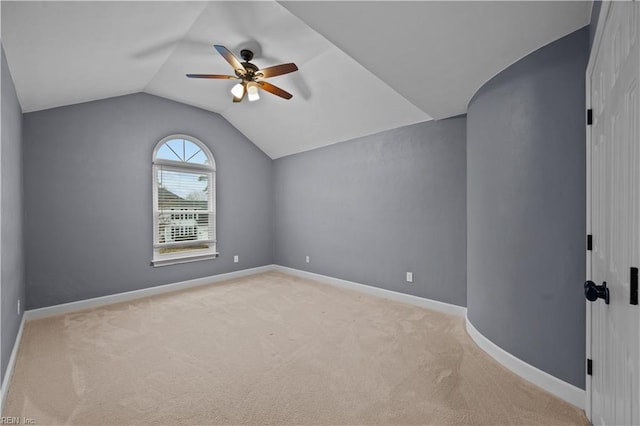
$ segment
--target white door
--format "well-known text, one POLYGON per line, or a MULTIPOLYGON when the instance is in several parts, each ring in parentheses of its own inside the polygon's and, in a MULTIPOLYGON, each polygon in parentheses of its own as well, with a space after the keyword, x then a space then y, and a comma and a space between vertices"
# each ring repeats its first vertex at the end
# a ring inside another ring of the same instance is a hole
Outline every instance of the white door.
POLYGON ((605 281, 611 295, 609 305, 602 298, 587 304, 587 352, 592 361, 592 375, 587 377, 587 412, 593 424, 620 425, 640 425, 640 306, 632 304, 631 296, 633 268, 640 267, 640 100, 638 84, 640 77, 640 47, 638 26, 640 22, 640 3, 634 2, 603 2, 601 15, 587 73, 588 94, 593 112, 593 124, 588 127, 589 159, 588 170, 588 213, 587 222, 593 236, 593 248, 588 257, 588 278, 599 286, 605 281))

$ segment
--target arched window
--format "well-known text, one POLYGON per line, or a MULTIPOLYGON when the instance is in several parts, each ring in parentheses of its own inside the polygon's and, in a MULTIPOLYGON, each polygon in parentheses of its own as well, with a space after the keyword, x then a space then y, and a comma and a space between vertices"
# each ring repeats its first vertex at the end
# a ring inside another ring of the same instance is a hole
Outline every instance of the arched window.
POLYGON ((187 135, 172 135, 161 140, 156 146, 153 153, 153 195, 154 217, 153 266, 159 266, 190 261, 212 259, 217 256, 216 245, 215 208, 215 162, 211 153, 201 141, 187 135))

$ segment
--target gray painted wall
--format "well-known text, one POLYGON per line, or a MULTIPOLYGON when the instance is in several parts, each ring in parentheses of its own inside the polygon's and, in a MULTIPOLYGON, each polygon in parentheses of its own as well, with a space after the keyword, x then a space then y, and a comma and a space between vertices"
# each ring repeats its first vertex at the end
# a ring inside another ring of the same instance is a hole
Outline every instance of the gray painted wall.
POLYGON ((24 115, 25 201, 27 227, 26 236, 28 306, 34 308, 139 289, 268 264, 272 263, 271 207, 272 165, 268 157, 219 115, 146 94, 137 94, 31 113, 24 115), (150 264, 152 253, 152 204, 151 157, 154 146, 161 138, 174 133, 189 134, 204 142, 214 154, 217 167, 217 235, 219 259, 153 268, 150 264), (240 255, 240 262, 234 265, 232 257, 240 255))
POLYGON ((441 121, 421 123, 274 160, 275 237, 276 263, 282 265, 459 305, 466 306, 466 184, 465 117, 459 117, 441 121), (406 271, 414 272, 414 284, 405 283, 406 271), (305 263, 305 255, 310 255, 310 264, 305 263))
POLYGON ((22 134, 22 113, 3 49, 1 49, 1 93, 2 111, 0 168, 1 178, 1 249, 1 290, 2 312, 1 349, 1 371, 4 376, 23 313, 18 314, 17 302, 20 298, 23 312, 25 300, 25 279, 23 237, 23 225, 22 134))
POLYGON ((534 52, 497 75, 479 90, 469 104, 467 120, 468 314, 471 323, 490 340, 518 358, 552 375, 579 387, 584 387, 585 331, 585 303, 583 293, 585 265, 585 74, 588 52, 588 28, 583 28, 534 52))
POLYGON ((598 21, 602 4, 601 0, 594 0, 592 6, 591 15, 589 29, 589 46, 591 50, 593 43, 598 24, 598 21))

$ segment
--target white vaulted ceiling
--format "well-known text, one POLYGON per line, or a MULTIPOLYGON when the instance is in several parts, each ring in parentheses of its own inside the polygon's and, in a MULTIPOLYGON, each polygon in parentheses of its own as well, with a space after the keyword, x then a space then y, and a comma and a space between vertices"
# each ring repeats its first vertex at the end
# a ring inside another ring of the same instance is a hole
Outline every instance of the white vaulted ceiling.
POLYGON ((396 127, 464 113, 468 101, 482 83, 513 62, 536 49, 587 24, 591 2, 322 2, 121 2, 2 2, 2 42, 24 113, 142 91, 220 113, 267 154, 276 158, 396 127), (234 81, 186 79, 185 73, 233 74, 232 69, 211 45, 224 44, 238 56, 240 48, 251 47, 256 53, 253 62, 260 67, 295 61, 300 71, 268 80, 295 95, 289 102, 262 91, 260 102, 233 104, 229 91, 234 81))

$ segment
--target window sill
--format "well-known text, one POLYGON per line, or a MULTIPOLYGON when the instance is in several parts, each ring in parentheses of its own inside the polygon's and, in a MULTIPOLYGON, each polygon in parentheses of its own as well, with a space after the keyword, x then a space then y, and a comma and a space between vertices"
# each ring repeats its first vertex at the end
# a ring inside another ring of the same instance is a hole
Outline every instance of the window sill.
POLYGON ((193 256, 176 258, 154 259, 151 262, 151 266, 155 267, 159 267, 192 262, 216 259, 220 253, 207 253, 209 254, 193 256))

